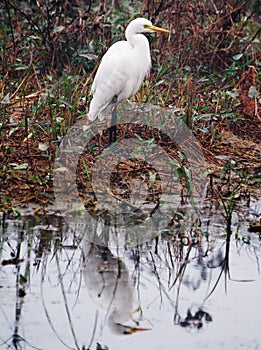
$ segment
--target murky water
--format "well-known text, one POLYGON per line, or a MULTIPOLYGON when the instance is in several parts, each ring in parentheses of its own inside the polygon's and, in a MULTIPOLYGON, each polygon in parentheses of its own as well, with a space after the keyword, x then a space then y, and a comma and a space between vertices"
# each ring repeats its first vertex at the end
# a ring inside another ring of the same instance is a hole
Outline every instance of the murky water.
POLYGON ((26 212, 19 218, 2 217, 0 256, 0 349, 11 349, 139 349, 166 350, 172 348, 199 349, 261 349, 261 289, 260 266, 261 241, 257 232, 248 232, 249 220, 257 219, 261 209, 260 202, 254 202, 248 207, 242 207, 233 213, 232 236, 226 235, 226 223, 221 209, 209 204, 202 215, 198 231, 185 230, 183 235, 165 231, 159 237, 137 247, 132 247, 128 241, 119 246, 110 238, 117 233, 117 228, 110 229, 99 224, 95 227, 82 227, 73 220, 70 226, 56 212, 26 212), (89 243, 90 234, 97 235, 98 239, 107 237, 107 246, 89 243))

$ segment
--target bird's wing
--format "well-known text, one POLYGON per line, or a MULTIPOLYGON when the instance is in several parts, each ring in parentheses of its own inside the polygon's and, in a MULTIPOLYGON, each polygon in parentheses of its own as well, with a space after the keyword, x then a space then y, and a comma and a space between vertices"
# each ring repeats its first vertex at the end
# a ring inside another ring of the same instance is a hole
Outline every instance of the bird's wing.
POLYGON ((111 47, 103 57, 95 77, 92 87, 93 98, 91 102, 89 113, 89 119, 94 119, 97 115, 107 108, 112 101, 115 95, 118 97, 118 102, 130 97, 134 93, 137 91, 144 76, 136 72, 137 63, 130 45, 125 41, 120 41, 111 46, 111 47))
POLYGON ((92 92, 94 95, 97 89, 103 89, 106 91, 108 88, 113 93, 117 94, 124 85, 123 82, 126 78, 125 77, 128 72, 126 65, 126 60, 128 60, 128 53, 130 53, 130 45, 125 41, 120 41, 113 44, 103 57, 99 67, 96 74, 92 87, 92 92))

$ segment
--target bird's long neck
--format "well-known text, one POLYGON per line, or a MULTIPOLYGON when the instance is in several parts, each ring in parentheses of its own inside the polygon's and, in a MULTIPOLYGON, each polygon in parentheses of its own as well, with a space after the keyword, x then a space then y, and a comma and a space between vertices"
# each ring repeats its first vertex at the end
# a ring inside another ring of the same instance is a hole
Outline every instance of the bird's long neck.
POLYGON ((135 58, 137 62, 143 62, 137 66, 140 67, 135 69, 140 72, 139 77, 140 81, 139 82, 140 85, 144 78, 144 77, 149 75, 150 67, 151 69, 151 64, 150 49, 149 42, 145 35, 138 33, 131 27, 127 27, 125 34, 127 41, 132 48, 135 53, 135 58))
POLYGON ((144 35, 133 30, 134 29, 130 26, 126 28, 125 35, 125 36, 128 43, 133 47, 137 46, 138 44, 142 42, 142 43, 146 42, 146 47, 150 48, 149 47, 149 43, 148 40, 145 35, 144 35))

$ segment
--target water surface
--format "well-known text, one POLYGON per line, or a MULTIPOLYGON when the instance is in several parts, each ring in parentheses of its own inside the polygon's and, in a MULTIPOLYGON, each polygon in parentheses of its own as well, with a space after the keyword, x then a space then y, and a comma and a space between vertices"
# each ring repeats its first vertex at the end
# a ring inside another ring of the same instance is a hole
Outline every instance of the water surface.
POLYGON ((222 210, 209 203, 202 214, 201 225, 193 233, 185 230, 183 234, 166 231, 154 239, 137 247, 117 245, 111 237, 118 230, 98 225, 94 228, 78 226, 74 220, 69 226, 58 213, 49 209, 46 213, 29 210, 17 218, 2 216, 0 283, 0 348, 5 349, 127 349, 165 349, 185 347, 189 349, 261 349, 261 297, 260 258, 261 246, 258 232, 248 232, 250 220, 257 219, 261 203, 255 202, 248 207, 239 207, 233 214, 232 234, 228 236, 222 210), (107 237, 107 246, 90 244, 89 240, 91 228, 99 239, 107 237))

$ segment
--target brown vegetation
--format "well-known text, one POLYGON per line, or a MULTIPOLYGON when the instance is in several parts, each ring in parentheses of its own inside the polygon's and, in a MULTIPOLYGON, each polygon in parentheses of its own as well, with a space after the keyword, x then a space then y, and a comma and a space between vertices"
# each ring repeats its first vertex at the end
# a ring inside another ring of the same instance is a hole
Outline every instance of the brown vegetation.
POLYGON ((260 90, 260 3, 254 0, 184 1, 147 1, 123 4, 119 1, 113 1, 114 7, 108 2, 89 1, 85 8, 81 1, 49 2, 34 1, 30 2, 5 0, 0 6, 2 21, 1 28, 1 72, 0 95, 1 131, 0 153, 1 203, 3 210, 14 202, 23 204, 33 201, 43 204, 52 202, 52 170, 57 146, 72 124, 81 118, 90 99, 89 89, 100 57, 115 39, 123 38, 123 31, 130 18, 139 15, 149 18, 156 24, 170 29, 173 33, 170 38, 163 36, 151 39, 153 66, 149 84, 144 86, 133 100, 168 107, 174 106, 179 108, 185 121, 193 130, 209 161, 222 167, 225 163, 215 157, 224 155, 238 163, 238 170, 254 175, 256 188, 260 179, 260 141, 261 137, 260 90))

